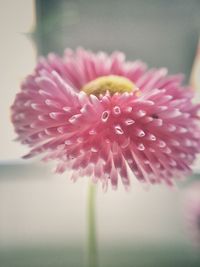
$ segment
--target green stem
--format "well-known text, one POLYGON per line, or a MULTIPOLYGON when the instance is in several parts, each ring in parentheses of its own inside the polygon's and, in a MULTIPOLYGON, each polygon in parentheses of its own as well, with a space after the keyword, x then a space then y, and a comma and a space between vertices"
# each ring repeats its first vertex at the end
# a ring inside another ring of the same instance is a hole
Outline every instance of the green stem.
POLYGON ((96 267, 98 266, 97 259, 97 249, 96 232, 95 213, 95 203, 96 197, 95 199, 96 193, 96 186, 91 181, 89 185, 88 196, 88 267, 96 267))

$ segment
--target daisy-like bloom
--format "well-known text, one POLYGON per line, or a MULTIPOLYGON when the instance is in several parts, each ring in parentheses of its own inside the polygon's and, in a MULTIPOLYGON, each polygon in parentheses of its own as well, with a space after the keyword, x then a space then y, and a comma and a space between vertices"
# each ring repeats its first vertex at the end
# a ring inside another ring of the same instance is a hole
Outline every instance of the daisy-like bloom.
POLYGON ((187 190, 185 194, 184 202, 185 212, 186 226, 189 231, 190 234, 193 241, 194 241, 194 245, 199 246, 200 248, 200 181, 196 182, 194 182, 187 190))
POLYGON ((115 52, 111 55, 101 52, 96 54, 79 48, 75 51, 67 49, 62 58, 54 54, 50 54, 45 58, 41 58, 32 75, 28 76, 21 86, 21 91, 17 95, 12 106, 12 120, 19 139, 22 143, 31 146, 31 152, 24 157, 28 158, 40 154, 44 154, 43 160, 57 160, 57 172, 62 173, 67 169, 73 170, 72 179, 76 180, 80 176, 90 176, 95 181, 101 180, 106 189, 109 181, 115 190, 120 177, 126 189, 130 183, 129 175, 132 171, 139 181, 150 183, 165 183, 172 186, 174 179, 188 172, 192 163, 200 149, 200 134, 198 110, 200 106, 192 103, 193 92, 191 88, 182 86, 182 75, 167 76, 166 68, 148 70, 145 64, 139 61, 127 62, 123 53, 115 52))

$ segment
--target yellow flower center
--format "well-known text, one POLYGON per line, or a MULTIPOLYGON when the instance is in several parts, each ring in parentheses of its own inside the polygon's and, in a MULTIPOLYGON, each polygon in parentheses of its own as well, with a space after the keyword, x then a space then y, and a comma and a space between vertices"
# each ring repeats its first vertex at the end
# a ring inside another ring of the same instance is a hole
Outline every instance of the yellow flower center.
POLYGON ((103 76, 91 81, 82 87, 82 91, 89 95, 92 94, 98 96, 101 94, 105 94, 108 90, 112 96, 116 92, 120 93, 129 92, 129 93, 133 91, 138 90, 135 84, 132 82, 127 78, 121 76, 113 75, 109 75, 107 76, 103 76))

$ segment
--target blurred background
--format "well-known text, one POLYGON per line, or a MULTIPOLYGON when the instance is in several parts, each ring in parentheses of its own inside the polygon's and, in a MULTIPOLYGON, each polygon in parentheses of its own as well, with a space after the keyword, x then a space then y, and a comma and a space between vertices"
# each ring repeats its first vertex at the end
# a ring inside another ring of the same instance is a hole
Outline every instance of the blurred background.
MULTIPOLYGON (((186 83, 189 78, 195 55, 199 36, 200 24, 200 0, 176 0, 172 1, 164 0, 70 0, 40 0, 32 1, 28 0, 8 1, 0 0, 0 32, 1 36, 0 49, 0 82, 1 86, 0 95, 0 182, 0 267, 7 267, 56 267, 73 267, 84 266, 86 247, 86 200, 88 183, 87 178, 79 180, 75 185, 68 178, 68 174, 56 175, 51 172, 52 166, 42 164, 35 160, 21 160, 20 157, 26 153, 28 149, 13 141, 15 135, 10 120, 10 113, 9 109, 24 77, 32 72, 38 57, 53 51, 61 54, 66 47, 75 48, 79 45, 94 51, 103 50, 109 52, 116 50, 121 50, 125 52, 129 60, 141 59, 146 62, 152 67, 159 67, 166 66, 170 73, 182 72, 186 74, 186 83)), ((187 186, 195 180, 200 179, 198 162, 196 162, 194 175, 173 189, 160 186, 144 188, 133 177, 131 193, 126 193, 121 185, 116 192, 109 190, 105 195, 99 186, 97 200, 97 222, 100 256, 100 267, 118 266, 129 267, 183 266, 194 267, 200 266, 200 249, 194 245, 185 220, 184 197, 187 186)))

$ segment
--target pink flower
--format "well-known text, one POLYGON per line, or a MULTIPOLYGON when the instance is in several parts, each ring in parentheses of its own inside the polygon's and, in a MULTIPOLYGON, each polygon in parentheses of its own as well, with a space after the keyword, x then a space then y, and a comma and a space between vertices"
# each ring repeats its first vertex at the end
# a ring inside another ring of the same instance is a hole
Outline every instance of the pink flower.
POLYGON ((171 186, 174 179, 190 171, 190 167, 200 149, 200 129, 198 125, 199 117, 197 113, 200 106, 192 103, 193 92, 190 88, 181 86, 182 75, 167 76, 166 68, 148 70, 145 64, 139 61, 127 62, 123 53, 115 52, 111 55, 100 52, 96 54, 82 49, 77 49, 75 52, 67 49, 63 58, 51 53, 47 58, 40 59, 34 73, 26 78, 12 106, 12 120, 19 139, 22 143, 31 146, 31 151, 25 158, 44 153, 44 160, 58 160, 56 172, 62 173, 67 169, 73 170, 72 178, 76 180, 80 176, 92 176, 94 181, 101 180, 106 188, 109 180, 113 188, 117 186, 119 176, 126 188, 130 183, 128 172, 132 171, 140 182, 159 183, 163 182, 171 186))
POLYGON ((194 182, 187 190, 185 194, 184 203, 185 210, 185 214, 186 224, 192 239, 194 241, 194 245, 200 246, 200 181, 196 182, 194 182))

